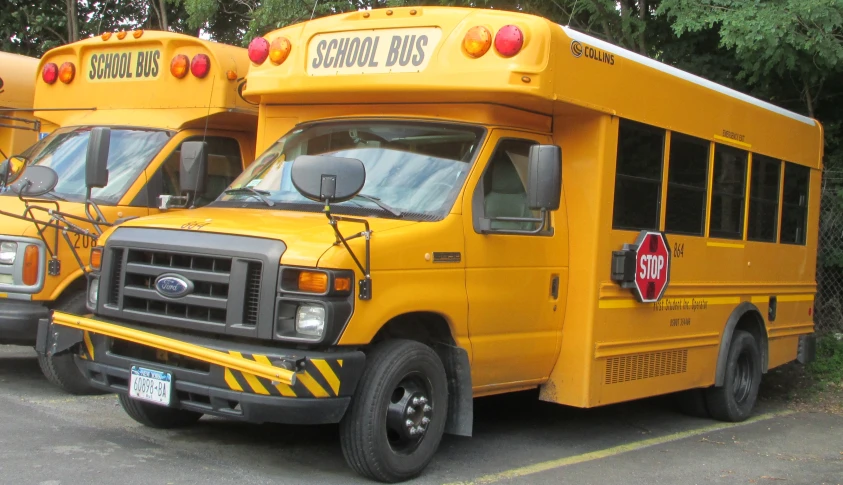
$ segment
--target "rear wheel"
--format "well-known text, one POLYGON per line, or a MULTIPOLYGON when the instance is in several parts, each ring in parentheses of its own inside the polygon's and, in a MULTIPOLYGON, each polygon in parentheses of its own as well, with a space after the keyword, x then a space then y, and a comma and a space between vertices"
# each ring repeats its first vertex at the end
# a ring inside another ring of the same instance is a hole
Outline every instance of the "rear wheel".
POLYGON ((363 476, 382 482, 404 481, 419 475, 431 460, 441 441, 448 413, 448 398, 447 379, 443 365, 437 354, 430 347, 414 341, 393 340, 382 343, 368 355, 366 368, 340 428, 341 443, 344 456, 350 467, 363 476))
MULTIPOLYGON (((56 355, 38 354, 38 362, 42 372, 48 381, 70 394, 81 395, 105 394, 106 393, 91 386, 86 376, 76 365, 73 352, 69 351, 56 355)), ((82 315, 87 313, 85 298, 86 298, 86 291, 68 293, 60 299, 54 309, 59 311, 76 315, 82 315)))
POLYGON ((722 421, 738 422, 747 419, 751 414, 757 399, 761 378, 761 355, 757 343, 754 338, 748 331, 736 330, 734 334, 730 345, 726 365, 724 386, 706 389, 706 403, 711 416, 722 421))
POLYGON ((203 415, 202 413, 166 407, 136 400, 131 398, 126 394, 119 394, 119 401, 125 412, 134 420, 146 426, 161 429, 169 429, 189 426, 195 424, 203 415))

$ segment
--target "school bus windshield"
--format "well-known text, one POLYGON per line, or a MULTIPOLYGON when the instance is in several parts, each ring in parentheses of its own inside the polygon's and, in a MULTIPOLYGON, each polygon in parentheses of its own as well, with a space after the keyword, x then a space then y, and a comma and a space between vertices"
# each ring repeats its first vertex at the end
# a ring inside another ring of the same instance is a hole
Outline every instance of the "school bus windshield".
MULTIPOLYGON (((169 140, 171 133, 163 130, 128 128, 112 128, 110 138, 110 147, 108 160, 109 182, 106 187, 92 190, 92 199, 106 203, 117 203, 127 189, 137 178, 140 173, 169 140)), ((59 180, 55 189, 51 193, 70 201, 83 201, 85 196, 85 161, 91 127, 71 127, 58 129, 25 152, 24 157, 32 164, 50 167, 59 174, 59 180)))
MULTIPOLYGON (((300 155, 324 155, 360 159, 366 168, 366 182, 361 193, 399 211, 403 218, 425 220, 442 218, 450 208, 466 177, 485 130, 481 127, 424 122, 365 121, 335 123, 316 123, 297 128, 280 139, 241 175, 220 199, 220 203, 235 202, 239 205, 245 202, 261 207, 268 207, 254 192, 235 189, 251 188, 275 203, 274 208, 311 211, 322 209, 323 205, 306 199, 294 188, 290 176, 292 162, 300 155)), ((391 214, 363 196, 335 206, 337 212, 391 214)))

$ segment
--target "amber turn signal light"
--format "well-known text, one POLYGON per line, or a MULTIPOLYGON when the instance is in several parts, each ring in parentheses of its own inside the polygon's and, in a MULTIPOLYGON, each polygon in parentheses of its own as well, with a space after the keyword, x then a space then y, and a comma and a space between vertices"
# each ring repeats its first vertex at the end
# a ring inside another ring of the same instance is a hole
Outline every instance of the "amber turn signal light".
POLYGON ((123 40, 127 35, 127 32, 125 31, 121 31, 117 33, 117 37, 119 40, 123 40))
POLYGON ((22 281, 26 286, 34 286, 37 282, 38 278, 39 256, 38 246, 29 244, 26 248, 24 254, 24 259, 22 281))
POLYGON ((463 46, 467 54, 474 58, 478 58, 484 55, 489 49, 492 43, 492 36, 490 31, 486 28, 482 26, 474 26, 466 34, 463 41, 463 46))
POLYGON ((59 71, 59 78, 61 82, 65 84, 69 84, 74 79, 75 75, 75 67, 73 63, 69 62, 65 62, 60 66, 59 71))
POLYGON ((291 43, 286 37, 278 37, 273 40, 270 46, 269 57, 272 63, 276 65, 282 64, 287 58, 291 50, 291 43))
POLYGON ((112 34, 112 32, 104 32, 101 36, 102 40, 105 41, 109 40, 111 38, 112 34))
POLYGON ((90 260, 90 265, 93 270, 97 271, 101 269, 102 258, 103 252, 103 247, 95 247, 91 249, 90 260))
POLYGON ((328 288, 328 275, 325 273, 317 272, 303 271, 299 273, 298 280, 298 287, 299 291, 303 291, 317 293, 325 293, 328 288))
POLYGON ((139 39, 143 34, 145 32, 141 29, 137 30, 134 30, 132 34, 135 39, 139 39))
POLYGON ((190 68, 190 61, 188 57, 183 54, 179 54, 172 59, 170 66, 170 71, 173 76, 180 79, 185 77, 190 68))
POLYGON ((337 277, 334 281, 334 291, 341 292, 347 292, 351 290, 351 277, 337 277))

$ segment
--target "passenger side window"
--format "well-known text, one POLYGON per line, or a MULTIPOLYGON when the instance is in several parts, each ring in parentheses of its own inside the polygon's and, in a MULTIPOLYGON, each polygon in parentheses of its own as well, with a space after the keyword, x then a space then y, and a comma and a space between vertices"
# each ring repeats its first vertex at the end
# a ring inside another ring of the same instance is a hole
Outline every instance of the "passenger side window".
POLYGON ((659 220, 665 131, 621 118, 619 128, 613 220, 613 229, 634 230, 646 229, 655 230, 659 229, 659 220))
POLYGON ((772 242, 776 241, 778 225, 779 182, 781 169, 781 162, 770 157, 757 154, 753 154, 751 175, 748 229, 747 239, 755 241, 772 242))
POLYGON ((746 180, 747 152, 723 145, 716 145, 715 150, 712 195, 711 215, 709 231, 709 237, 733 239, 742 239, 743 233, 744 211, 746 180))
MULTIPOLYGON (((235 139, 224 137, 206 137, 205 140, 208 144, 208 178, 206 182, 206 191, 197 198, 196 206, 205 205, 216 199, 222 192, 243 170, 243 164, 239 144, 235 139)), ((161 167, 162 185, 161 194, 179 196, 180 192, 179 166, 180 162, 180 147, 172 153, 161 167)), ((203 141, 201 136, 186 138, 184 141, 203 141)))
MULTIPOLYGON (((482 194, 482 206, 474 210, 482 214, 480 217, 489 219, 503 217, 538 218, 538 212, 529 209, 526 187, 530 146, 539 144, 535 141, 520 139, 503 139, 499 143, 491 157, 482 177, 478 189, 482 194)), ((526 231, 536 229, 536 223, 525 221, 499 221, 491 220, 491 230, 506 231, 511 230, 526 231)))
POLYGON ((665 232, 700 236, 704 235, 706 214, 708 173, 710 143, 704 140, 673 132, 671 136, 665 220, 665 232))
POLYGON ((781 243, 805 245, 806 241, 809 182, 810 178, 810 169, 806 167, 787 162, 785 166, 782 213, 781 243))

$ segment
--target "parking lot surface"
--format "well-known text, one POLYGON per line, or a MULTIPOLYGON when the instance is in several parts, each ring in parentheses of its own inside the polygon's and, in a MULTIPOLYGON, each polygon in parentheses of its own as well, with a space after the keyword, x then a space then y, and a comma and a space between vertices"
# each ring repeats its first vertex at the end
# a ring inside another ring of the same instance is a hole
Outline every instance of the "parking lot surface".
MULTIPOLYGON (((475 400, 475 435, 472 439, 446 436, 435 459, 420 478, 407 483, 430 484, 663 484, 726 483, 843 484, 843 415, 791 410, 781 402, 762 401, 753 420, 735 425, 684 416, 675 411, 666 397, 589 410, 575 409, 539 402, 533 392, 475 400)), ((216 483, 259 484, 335 484, 368 483, 348 470, 340 451, 337 426, 304 427, 273 425, 247 425, 206 417, 189 429, 163 431, 146 428, 126 417, 113 395, 79 397, 67 395, 49 385, 41 375, 32 349, 0 346, 0 483, 58 485, 85 483, 131 485, 216 483)))

